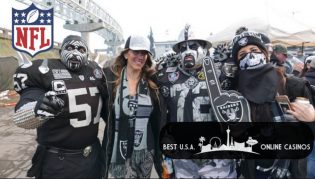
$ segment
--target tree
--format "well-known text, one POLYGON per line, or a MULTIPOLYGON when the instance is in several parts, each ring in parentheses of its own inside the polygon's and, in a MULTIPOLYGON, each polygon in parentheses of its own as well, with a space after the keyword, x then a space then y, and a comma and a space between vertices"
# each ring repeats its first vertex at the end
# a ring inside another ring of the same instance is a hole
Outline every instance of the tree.
POLYGON ((153 33, 151 26, 150 28, 150 35, 149 33, 148 37, 150 41, 150 50, 154 59, 155 56, 155 47, 153 33))

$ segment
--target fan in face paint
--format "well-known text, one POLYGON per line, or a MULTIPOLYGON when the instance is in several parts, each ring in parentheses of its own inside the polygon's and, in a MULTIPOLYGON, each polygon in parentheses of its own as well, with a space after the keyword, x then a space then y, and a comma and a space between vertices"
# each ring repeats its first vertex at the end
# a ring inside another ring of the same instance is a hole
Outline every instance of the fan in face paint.
POLYGON ((187 24, 184 29, 180 32, 178 39, 178 41, 173 47, 173 51, 179 54, 180 56, 181 66, 186 70, 193 70, 201 66, 202 65, 202 61, 208 53, 209 48, 211 47, 211 43, 208 41, 197 37, 196 34, 192 28, 187 24))
POLYGON ((186 41, 181 43, 179 48, 181 57, 181 62, 183 67, 188 70, 191 69, 201 66, 202 62, 202 59, 206 56, 207 50, 208 49, 204 49, 203 45, 202 45, 197 41, 186 41))
POLYGON ((68 40, 70 41, 65 41, 62 45, 61 50, 61 54, 60 52, 62 62, 64 63, 69 70, 76 71, 80 69, 85 63, 87 63, 88 58, 87 47, 85 43, 83 41, 79 40, 68 40))

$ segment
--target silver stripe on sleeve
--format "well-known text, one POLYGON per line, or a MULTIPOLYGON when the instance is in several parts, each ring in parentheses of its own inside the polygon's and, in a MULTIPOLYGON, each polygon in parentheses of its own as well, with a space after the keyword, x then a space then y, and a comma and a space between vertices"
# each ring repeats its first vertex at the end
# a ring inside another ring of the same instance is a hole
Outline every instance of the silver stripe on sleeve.
POLYGON ((17 110, 16 111, 13 116, 13 122, 14 122, 16 126, 26 129, 34 129, 39 127, 45 122, 48 120, 41 117, 37 117, 34 111, 34 110, 37 103, 36 101, 34 102, 30 102, 24 105, 17 110))

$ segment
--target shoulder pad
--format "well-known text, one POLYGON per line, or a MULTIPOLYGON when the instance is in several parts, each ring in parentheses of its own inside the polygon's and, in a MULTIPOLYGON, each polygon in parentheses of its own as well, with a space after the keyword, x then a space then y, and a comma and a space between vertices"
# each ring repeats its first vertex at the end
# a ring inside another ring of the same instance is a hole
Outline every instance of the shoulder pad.
POLYGON ((42 75, 47 73, 49 70, 48 64, 48 60, 34 60, 30 66, 26 67, 22 65, 23 66, 18 67, 14 75, 13 74, 14 85, 14 89, 19 93, 24 89, 28 88, 29 87, 37 87, 42 88, 43 84, 41 83, 43 82, 42 75))

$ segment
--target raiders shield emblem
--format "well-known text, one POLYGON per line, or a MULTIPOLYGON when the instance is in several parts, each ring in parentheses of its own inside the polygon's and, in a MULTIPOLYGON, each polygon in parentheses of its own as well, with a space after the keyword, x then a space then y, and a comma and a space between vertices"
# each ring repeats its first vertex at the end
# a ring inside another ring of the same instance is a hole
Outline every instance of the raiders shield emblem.
POLYGON ((122 141, 121 139, 119 142, 119 146, 121 157, 124 159, 126 159, 127 153, 127 140, 122 141))
POLYGON ((33 57, 37 54, 44 51, 50 50, 53 46, 53 23, 54 13, 53 8, 46 10, 40 9, 33 4, 32 3, 29 7, 23 10, 19 10, 12 8, 12 47, 18 51, 24 52, 28 54, 33 57))
POLYGON ((224 121, 225 119, 225 122, 240 122, 240 121, 242 118, 242 109, 243 109, 241 101, 240 100, 238 101, 233 101, 235 102, 228 101, 224 104, 216 107, 219 112, 219 114, 224 121))
POLYGON ((143 136, 143 131, 137 130, 135 132, 135 136, 134 143, 135 147, 139 147, 141 143, 143 136))

